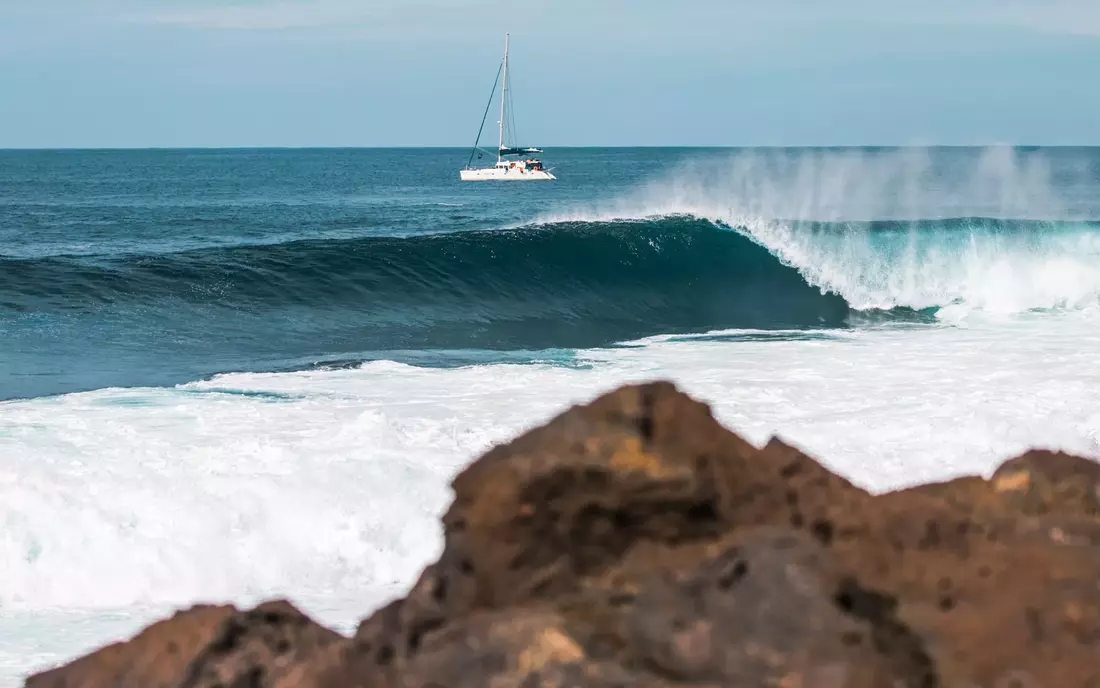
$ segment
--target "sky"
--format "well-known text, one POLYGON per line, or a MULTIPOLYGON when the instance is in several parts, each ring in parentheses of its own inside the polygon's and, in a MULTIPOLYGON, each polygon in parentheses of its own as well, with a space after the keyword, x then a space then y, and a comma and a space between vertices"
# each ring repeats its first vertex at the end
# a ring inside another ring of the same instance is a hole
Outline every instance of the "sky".
MULTIPOLYGON (((327 146, 472 146, 502 53, 505 32, 511 32, 510 80, 520 145, 544 146, 1029 145, 1097 145, 1100 136, 1100 0, 575 0, 490 2, 486 0, 0 0, 0 148, 327 146)), ((489 138, 495 137, 495 119, 489 115, 489 138)))

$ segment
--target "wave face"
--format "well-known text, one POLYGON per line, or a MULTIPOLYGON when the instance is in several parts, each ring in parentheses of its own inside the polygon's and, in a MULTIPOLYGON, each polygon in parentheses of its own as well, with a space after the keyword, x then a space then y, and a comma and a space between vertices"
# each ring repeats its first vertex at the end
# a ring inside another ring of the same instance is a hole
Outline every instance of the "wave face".
POLYGON ((673 217, 642 221, 574 222, 509 230, 468 232, 403 238, 364 238, 208 249, 161 255, 65 258, 55 257, 4 262, 0 268, 0 301, 5 309, 23 313, 161 308, 223 310, 250 315, 266 311, 294 312, 306 308, 320 312, 309 317, 340 317, 365 326, 361 339, 369 348, 587 346, 648 334, 719 328, 793 328, 842 326, 849 309, 843 299, 810 286, 796 269, 784 265, 765 248, 739 232, 722 229, 705 219, 673 217))

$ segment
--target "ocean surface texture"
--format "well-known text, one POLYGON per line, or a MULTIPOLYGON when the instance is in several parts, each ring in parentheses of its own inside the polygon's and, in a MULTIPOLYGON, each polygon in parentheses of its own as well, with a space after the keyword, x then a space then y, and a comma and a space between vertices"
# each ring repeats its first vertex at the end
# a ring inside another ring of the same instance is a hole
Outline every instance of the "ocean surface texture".
POLYGON ((803 149, 799 150, 561 149, 544 155, 559 180, 521 184, 458 182, 464 150, 8 151, 0 161, 0 685, 130 634, 176 605, 287 596, 321 621, 344 629, 409 586, 442 545, 435 520, 450 500, 447 482, 485 449, 623 382, 665 377, 710 403, 721 420, 756 443, 778 433, 874 491, 989 469, 1015 452, 1040 445, 1100 457, 1100 149, 803 149))

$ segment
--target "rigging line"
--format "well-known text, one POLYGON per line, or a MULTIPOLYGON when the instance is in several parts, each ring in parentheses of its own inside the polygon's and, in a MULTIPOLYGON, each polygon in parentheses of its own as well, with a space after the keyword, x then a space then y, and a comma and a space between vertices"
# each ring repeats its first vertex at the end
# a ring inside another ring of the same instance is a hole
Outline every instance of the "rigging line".
POLYGON ((478 135, 466 166, 469 167, 473 160, 474 155, 477 151, 486 118, 493 99, 503 66, 503 61, 502 61, 495 79, 493 88, 491 92, 479 130, 478 135))
POLYGON ((513 146, 519 146, 519 141, 518 132, 515 123, 515 111, 513 94, 509 91, 508 96, 508 118, 510 121, 510 126, 513 142, 513 146))

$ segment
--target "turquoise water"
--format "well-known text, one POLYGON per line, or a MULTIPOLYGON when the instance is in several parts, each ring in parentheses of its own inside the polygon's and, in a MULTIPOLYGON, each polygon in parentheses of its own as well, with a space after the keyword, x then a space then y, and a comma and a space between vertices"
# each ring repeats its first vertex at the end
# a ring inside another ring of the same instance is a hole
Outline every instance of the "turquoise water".
MULTIPOLYGON (((987 262, 1061 253, 1071 259, 1096 248, 1100 157, 1094 149, 1012 150, 997 157, 981 149, 924 150, 918 166, 910 152, 887 149, 800 150, 570 149, 550 153, 559 181, 514 185, 461 183, 456 176, 468 153, 458 150, 0 151, 0 398, 32 397, 106 387, 178 384, 222 372, 281 371, 386 359, 442 366, 536 358, 658 334, 683 334, 735 328, 800 330, 862 327, 897 321, 928 322, 939 307, 966 301, 964 265, 945 266, 934 276, 920 271, 971 251, 987 262), (616 202, 619 209, 584 211, 616 202)), ((1096 295, 1086 293, 1045 294, 1031 306, 1073 306, 1096 295)))

